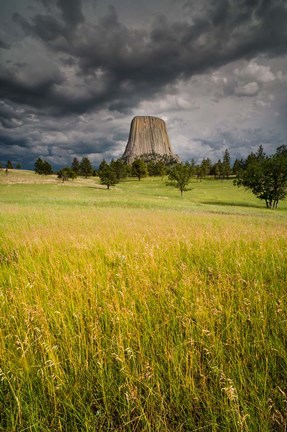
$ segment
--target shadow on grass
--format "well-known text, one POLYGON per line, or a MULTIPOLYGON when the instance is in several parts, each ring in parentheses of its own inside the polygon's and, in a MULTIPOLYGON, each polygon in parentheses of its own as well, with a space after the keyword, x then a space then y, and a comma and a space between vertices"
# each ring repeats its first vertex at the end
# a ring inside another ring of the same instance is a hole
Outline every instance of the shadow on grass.
POLYGON ((226 206, 233 207, 238 207, 255 208, 263 209, 267 208, 263 205, 239 202, 233 202, 215 201, 202 201, 199 203, 203 204, 212 205, 226 206))
POLYGON ((105 192, 105 190, 110 191, 114 189, 114 186, 110 186, 109 190, 106 185, 102 185, 96 184, 94 185, 90 185, 86 186, 87 188, 92 189, 104 190, 105 192))

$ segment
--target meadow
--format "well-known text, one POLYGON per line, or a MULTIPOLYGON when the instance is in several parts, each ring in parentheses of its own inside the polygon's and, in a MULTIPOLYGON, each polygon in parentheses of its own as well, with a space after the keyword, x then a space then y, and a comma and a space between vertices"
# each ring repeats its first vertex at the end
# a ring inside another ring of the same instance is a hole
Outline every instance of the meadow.
POLYGON ((95 178, 81 179, 62 183, 53 176, 41 177, 31 172, 11 170, 7 176, 0 172, 0 431, 16 432, 137 431, 161 432, 213 431, 287 431, 287 202, 280 202, 278 211, 267 210, 261 202, 249 193, 233 186, 232 180, 218 181, 206 179, 201 182, 193 180, 181 199, 178 189, 165 186, 166 179, 148 178, 142 180, 128 179, 108 191, 95 178))

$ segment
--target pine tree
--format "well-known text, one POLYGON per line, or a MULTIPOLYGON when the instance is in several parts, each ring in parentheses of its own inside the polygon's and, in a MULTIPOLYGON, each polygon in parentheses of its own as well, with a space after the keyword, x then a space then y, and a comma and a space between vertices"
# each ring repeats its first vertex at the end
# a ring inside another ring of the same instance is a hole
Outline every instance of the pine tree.
POLYGON ((235 176, 236 176, 242 167, 244 162, 243 161, 242 159, 240 160, 236 158, 233 165, 232 172, 235 176))
POLYGON ((232 170, 231 171, 230 159, 230 155, 228 149, 226 149, 223 156, 222 169, 222 173, 223 177, 228 179, 231 174, 232 170))
POLYGON ((146 163, 142 160, 140 159, 136 159, 132 164, 132 175, 138 178, 138 180, 141 180, 141 178, 146 177, 148 173, 147 167, 146 163))
POLYGON ((197 176, 200 180, 201 179, 205 177, 210 174, 210 173, 212 166, 211 160, 208 157, 207 159, 203 159, 200 165, 197 169, 197 176))
POLYGON ((106 166, 103 166, 101 170, 99 170, 99 176, 102 184, 107 186, 107 189, 110 189, 110 186, 114 186, 115 184, 119 183, 119 180, 117 174, 111 165, 106 164, 106 166))
POLYGON ((221 159, 220 159, 213 165, 212 169, 212 173, 216 179, 220 179, 223 178, 223 165, 221 159))
POLYGON ((11 161, 9 159, 6 164, 6 168, 9 169, 13 169, 13 165, 11 161))
POLYGON ((79 174, 85 177, 86 179, 88 176, 92 176, 93 170, 93 169, 92 165, 90 161, 87 157, 83 157, 79 165, 79 174))
POLYGON ((40 158, 38 158, 35 163, 34 166, 35 173, 42 174, 43 160, 40 158))
POLYGON ((48 175, 53 173, 52 167, 50 163, 47 161, 43 160, 40 158, 38 158, 35 163, 34 166, 35 173, 37 173, 41 175, 48 175))
POLYGON ((72 163, 71 167, 72 169, 75 173, 76 174, 80 173, 79 172, 80 163, 77 157, 74 157, 72 163))
POLYGON ((126 163, 119 159, 115 161, 113 160, 111 161, 110 166, 116 174, 117 177, 119 181, 127 177, 127 167, 126 163))
POLYGON ((44 175, 48 175, 53 174, 52 166, 51 165, 48 161, 44 160, 43 163, 43 173, 44 175))
POLYGON ((98 172, 100 176, 100 172, 104 170, 104 169, 108 167, 108 163, 104 160, 106 159, 103 159, 99 166, 98 171, 98 172))

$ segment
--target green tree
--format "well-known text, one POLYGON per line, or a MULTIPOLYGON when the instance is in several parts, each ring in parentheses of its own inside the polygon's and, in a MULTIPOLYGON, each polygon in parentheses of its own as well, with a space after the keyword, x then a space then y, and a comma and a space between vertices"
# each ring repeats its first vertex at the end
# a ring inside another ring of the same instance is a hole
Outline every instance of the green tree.
POLYGON ((159 176, 163 177, 166 173, 166 167, 163 161, 159 160, 160 161, 151 161, 147 164, 149 177, 150 176, 159 176))
POLYGON ((90 176, 92 176, 93 172, 93 168, 91 163, 88 157, 83 157, 79 165, 79 173, 80 175, 85 177, 86 178, 90 176))
POLYGON ((107 186, 107 189, 110 189, 110 186, 114 186, 115 184, 119 183, 119 179, 116 172, 115 171, 111 165, 106 164, 106 166, 103 166, 101 170, 99 170, 99 175, 101 183, 102 184, 107 186))
POLYGON ((13 169, 13 165, 11 161, 9 159, 6 164, 6 168, 9 169, 13 169))
POLYGON ((147 167, 146 163, 142 160, 140 159, 136 159, 132 164, 132 175, 138 178, 138 180, 141 180, 141 178, 146 177, 148 173, 147 167))
POLYGON ((272 209, 277 208, 279 201, 284 199, 287 194, 287 145, 282 146, 277 148, 275 155, 266 156, 260 147, 255 154, 251 153, 247 158, 238 174, 237 179, 233 182, 237 186, 241 186, 251 190, 254 195, 258 198, 265 201, 266 207, 272 209))
POLYGON ((44 175, 48 175, 53 174, 53 170, 51 165, 48 161, 44 160, 43 163, 43 173, 44 175))
POLYGON ((19 163, 16 164, 16 169, 21 169, 21 164, 19 163))
POLYGON ((238 172, 241 170, 244 163, 243 159, 240 160, 236 158, 233 165, 232 170, 233 175, 237 176, 238 172))
POLYGON ((223 165, 221 159, 220 159, 212 166, 211 173, 213 176, 214 174, 214 178, 217 179, 223 178, 223 165))
POLYGON ((216 173, 216 177, 219 179, 223 179, 223 164, 221 160, 222 159, 219 159, 216 165, 215 169, 216 173))
POLYGON ((116 173, 117 178, 119 181, 127 177, 128 172, 127 171, 127 164, 122 160, 119 159, 115 161, 113 159, 110 164, 111 169, 116 173))
POLYGON ((43 161, 40 157, 35 161, 34 165, 34 169, 35 173, 40 174, 42 174, 43 161))
POLYGON ((156 166, 156 170, 157 176, 164 177, 166 174, 166 167, 163 161, 158 161, 160 162, 157 162, 156 166))
POLYGON ((63 167, 58 173, 58 178, 62 179, 62 182, 68 181, 70 179, 75 179, 77 176, 74 170, 70 167, 63 167))
POLYGON ((231 171, 230 156, 228 149, 226 149, 223 155, 222 170, 222 174, 223 178, 227 178, 228 179, 231 174, 232 170, 231 171))
POLYGON ((74 157, 71 165, 71 169, 75 172, 76 175, 78 175, 80 166, 80 163, 77 157, 74 157))
POLYGON ((186 187, 190 181, 193 175, 193 169, 192 165, 188 164, 180 164, 178 163, 171 168, 169 172, 169 176, 168 177, 170 181, 167 185, 172 185, 180 190, 181 196, 183 195, 183 192, 187 190, 186 187))
POLYGON ((156 169, 156 162, 152 160, 148 162, 147 161, 148 175, 151 176, 155 176, 156 174, 155 175, 156 169))
POLYGON ((197 172, 197 176, 200 180, 210 174, 210 173, 212 166, 211 160, 208 157, 207 159, 203 159, 201 163, 197 168, 196 170, 197 172))
POLYGON ((43 160, 40 158, 38 158, 35 163, 34 166, 35 173, 37 173, 41 175, 48 175, 53 173, 52 167, 50 163, 47 161, 43 160))
POLYGON ((103 159, 99 166, 98 170, 98 174, 99 173, 104 169, 109 166, 108 165, 108 164, 105 159, 103 159))
POLYGON ((263 161, 266 157, 266 153, 265 155, 264 149, 262 145, 259 145, 259 146, 255 154, 255 156, 258 162, 259 161, 263 161))

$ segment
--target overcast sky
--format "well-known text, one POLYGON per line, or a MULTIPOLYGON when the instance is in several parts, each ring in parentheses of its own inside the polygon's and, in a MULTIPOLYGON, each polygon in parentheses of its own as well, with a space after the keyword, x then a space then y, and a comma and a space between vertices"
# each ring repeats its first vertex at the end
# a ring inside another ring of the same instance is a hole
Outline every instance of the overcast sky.
POLYGON ((73 158, 88 156, 95 166, 103 159, 118 158, 123 154, 128 137, 131 119, 136 115, 152 115, 165 119, 173 150, 184 160, 210 158, 215 161, 222 157, 223 151, 228 148, 232 158, 244 157, 261 143, 267 153, 271 153, 280 145, 287 144, 287 0, 13 0, 0 0, 0 161, 5 164, 7 159, 21 163, 23 167, 32 168, 37 157, 47 159, 55 168, 70 164, 73 158))

